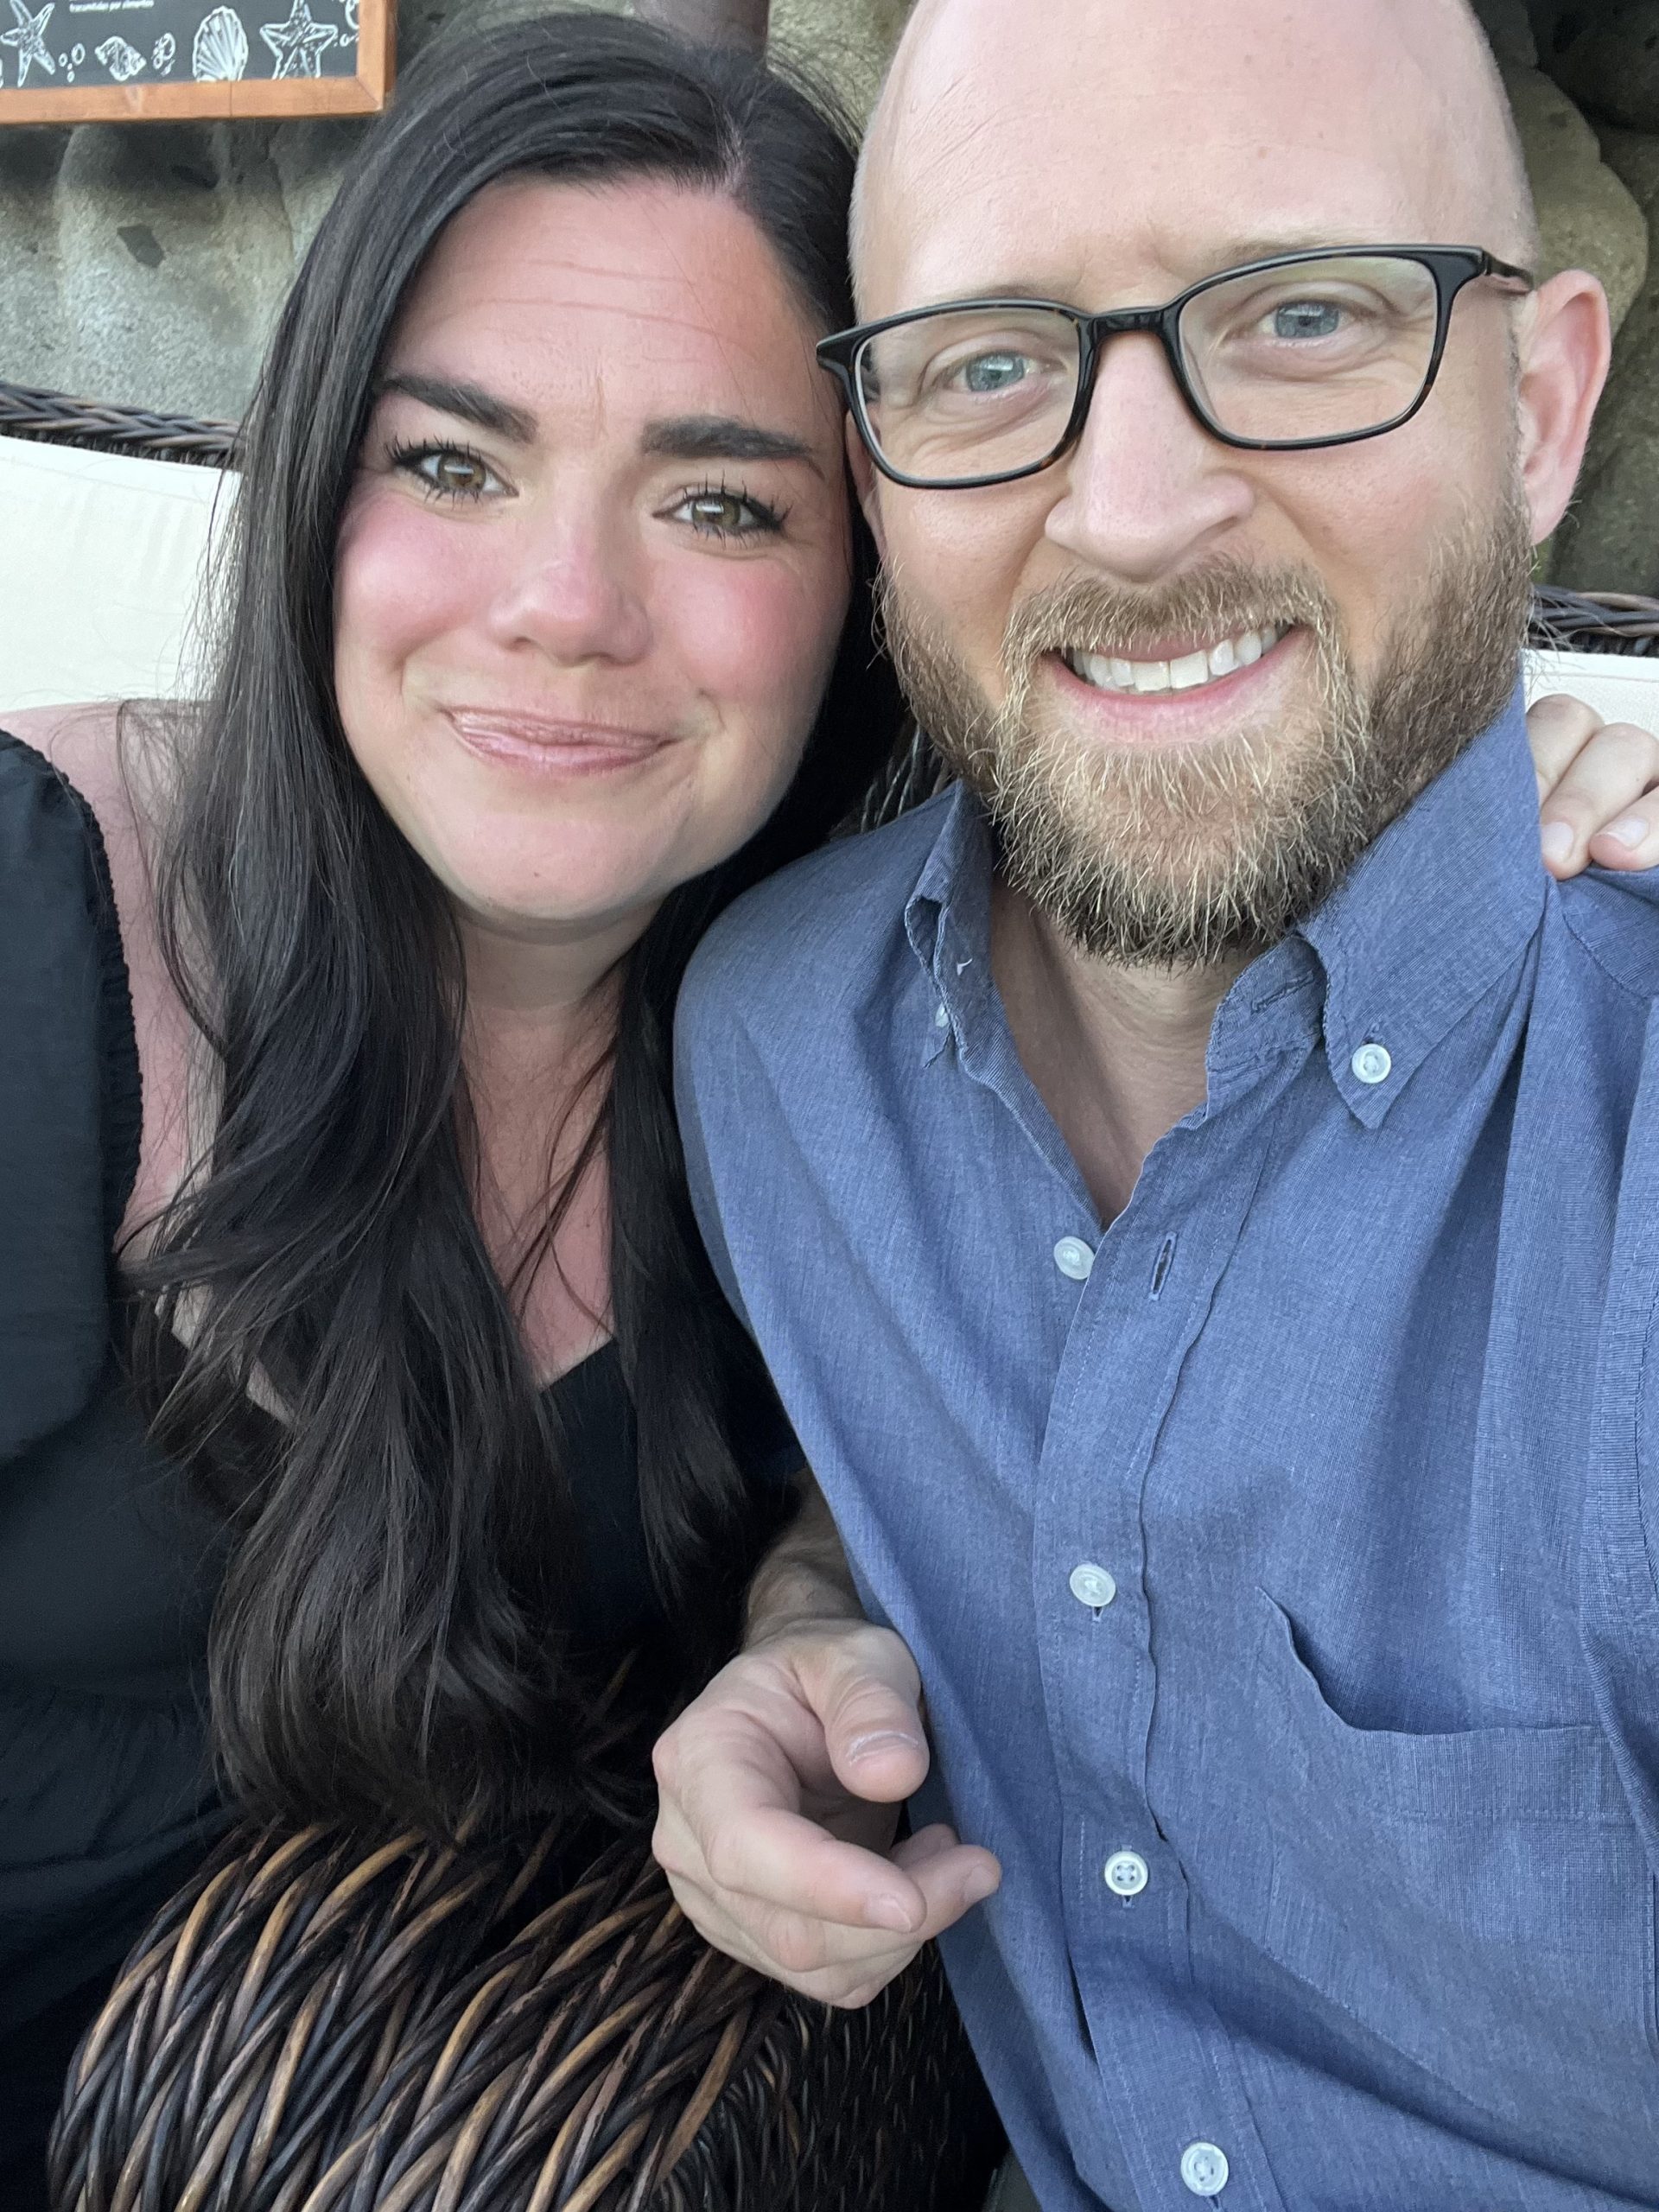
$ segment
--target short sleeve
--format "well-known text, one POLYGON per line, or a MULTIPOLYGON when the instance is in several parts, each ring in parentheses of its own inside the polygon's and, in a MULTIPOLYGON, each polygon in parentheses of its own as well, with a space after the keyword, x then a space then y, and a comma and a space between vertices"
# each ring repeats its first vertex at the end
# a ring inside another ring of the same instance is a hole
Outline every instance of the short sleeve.
POLYGON ((137 1174, 141 1123, 139 1073, 125 967, 103 842, 90 809, 57 771, 28 746, 0 731, 0 1466, 73 1418, 92 1397, 109 1351, 113 1242, 137 1174))

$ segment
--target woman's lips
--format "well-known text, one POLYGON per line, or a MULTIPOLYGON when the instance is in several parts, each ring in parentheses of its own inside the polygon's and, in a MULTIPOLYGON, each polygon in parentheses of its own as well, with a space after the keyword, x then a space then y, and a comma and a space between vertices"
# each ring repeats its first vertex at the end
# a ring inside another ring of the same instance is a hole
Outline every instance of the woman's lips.
POLYGON ((539 774, 588 775, 614 772, 642 764, 672 742, 658 734, 596 723, 569 721, 535 715, 470 709, 448 709, 445 715, 464 747, 482 760, 539 774))

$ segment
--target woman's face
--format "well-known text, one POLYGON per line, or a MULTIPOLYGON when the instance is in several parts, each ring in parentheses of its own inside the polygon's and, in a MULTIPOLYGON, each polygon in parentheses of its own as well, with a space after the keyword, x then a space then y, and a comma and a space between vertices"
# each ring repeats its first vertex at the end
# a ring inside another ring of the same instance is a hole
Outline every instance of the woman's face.
POLYGON ((450 224, 412 289, 386 353, 337 554, 334 672, 340 717, 355 759, 387 812, 473 922, 534 939, 640 927, 664 894, 736 851, 775 807, 797 767, 831 666, 849 601, 850 535, 838 406, 813 359, 814 330, 752 219, 721 198, 649 181, 594 189, 518 179, 486 189, 450 224))

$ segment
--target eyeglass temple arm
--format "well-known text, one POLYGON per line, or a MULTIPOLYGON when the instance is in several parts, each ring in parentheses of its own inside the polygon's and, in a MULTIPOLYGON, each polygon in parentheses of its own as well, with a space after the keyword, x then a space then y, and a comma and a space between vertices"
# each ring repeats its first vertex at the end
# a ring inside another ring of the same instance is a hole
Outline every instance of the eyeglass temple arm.
POLYGON ((1487 252, 1484 257, 1484 265, 1481 273, 1507 284, 1518 290, 1529 291, 1535 289, 1539 280, 1533 271, 1502 261, 1487 252))
POLYGON ((637 13, 685 36, 707 42, 734 44, 758 52, 765 52, 769 31, 770 0, 637 0, 637 13))

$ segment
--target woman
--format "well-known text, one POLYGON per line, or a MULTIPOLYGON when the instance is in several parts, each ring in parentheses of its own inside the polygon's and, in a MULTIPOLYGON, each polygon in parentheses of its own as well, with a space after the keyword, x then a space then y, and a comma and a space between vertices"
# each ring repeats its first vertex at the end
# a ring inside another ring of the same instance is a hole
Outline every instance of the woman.
POLYGON ((251 423, 221 680, 197 722, 89 712, 15 724, 0 749, 0 2202, 29 2204, 64 2063, 126 1945, 235 1805, 265 1817, 478 1834, 618 1801, 624 1781, 593 1748, 604 1681, 626 1650, 658 1646, 657 1707, 720 1658, 791 1451, 765 1382, 708 1272, 689 1216, 669 1098, 669 1017, 697 934, 736 889, 829 834, 891 748, 899 703, 869 637, 869 550, 848 499, 838 408, 811 346, 852 319, 842 248, 852 154, 810 103, 748 60, 685 48, 638 23, 579 16, 513 27, 429 55, 370 141, 317 239, 279 328, 251 423))
POLYGON ((682 1185, 669 1089, 670 1019, 681 969, 706 920, 747 881, 822 838, 856 801, 899 729, 897 693, 870 639, 867 545, 851 518, 838 408, 811 347, 850 315, 842 243, 853 157, 838 130, 777 77, 626 22, 579 16, 502 31, 414 71, 325 223, 278 330, 250 429, 222 678, 199 728, 93 713, 16 728, 0 757, 4 1221, 0 1223, 0 2111, 6 2158, 35 2167, 68 2053, 124 1950, 220 1821, 200 1712, 204 1676, 226 1796, 265 1816, 496 1832, 615 1795, 615 1778, 588 1750, 600 1689, 619 1656, 658 1631, 664 1697, 719 1658, 790 1453, 787 1433, 702 1259, 682 1185))

